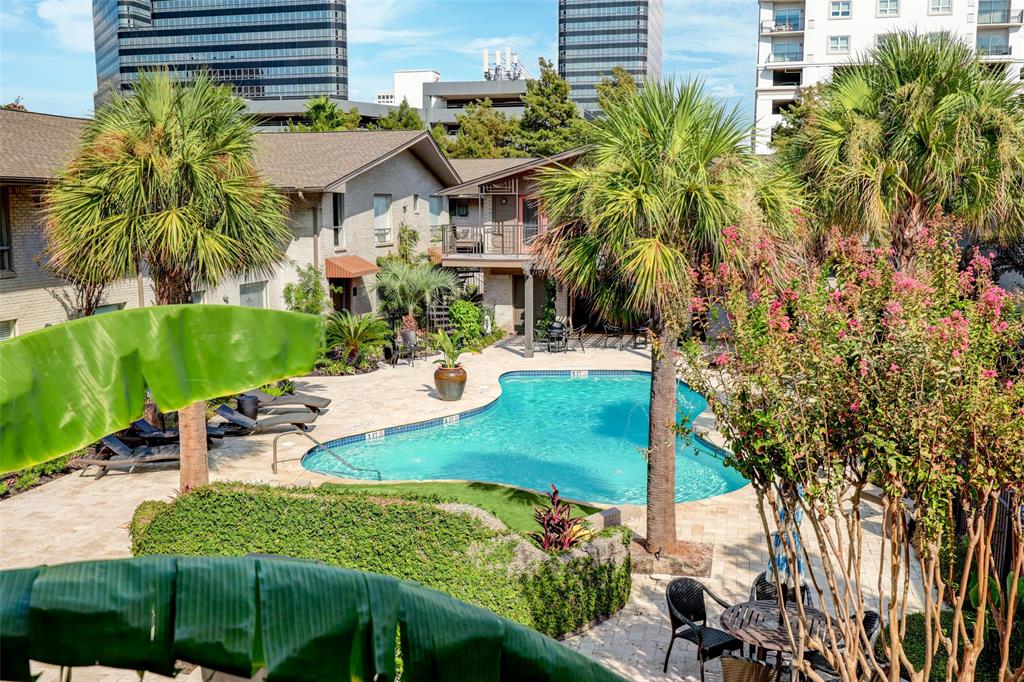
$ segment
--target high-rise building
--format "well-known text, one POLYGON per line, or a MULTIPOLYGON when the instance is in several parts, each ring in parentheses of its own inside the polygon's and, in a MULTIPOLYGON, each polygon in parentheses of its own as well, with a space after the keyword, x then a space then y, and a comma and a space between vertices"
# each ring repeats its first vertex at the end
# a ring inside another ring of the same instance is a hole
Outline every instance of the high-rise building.
POLYGON ((591 116, 599 112, 596 87, 616 65, 624 68, 639 81, 660 79, 662 63, 663 0, 559 0, 558 38, 559 42, 558 71, 570 84, 572 100, 578 104, 586 115, 591 116))
POLYGON ((114 91, 130 89, 140 70, 166 68, 182 78, 191 78, 201 69, 207 69, 216 80, 230 84, 237 95, 250 99, 305 98, 323 95, 347 100, 348 91, 346 19, 346 0, 141 0, 93 0, 97 79, 96 104, 103 102, 114 91))
POLYGON ((800 89, 829 79, 835 68, 861 59, 886 34, 896 30, 915 30, 921 33, 950 32, 975 47, 982 59, 995 65, 1010 63, 1010 77, 1020 83, 1024 77, 1024 6, 1005 0, 834 0, 776 1, 760 0, 759 31, 755 115, 757 128, 755 152, 771 153, 770 141, 773 128, 781 122, 783 111, 796 101, 800 89))

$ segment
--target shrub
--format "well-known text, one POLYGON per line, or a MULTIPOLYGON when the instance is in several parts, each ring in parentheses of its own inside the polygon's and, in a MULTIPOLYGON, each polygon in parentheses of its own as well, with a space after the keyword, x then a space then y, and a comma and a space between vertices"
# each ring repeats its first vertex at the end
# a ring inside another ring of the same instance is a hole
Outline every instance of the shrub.
MULTIPOLYGON (((130 528, 133 555, 171 554, 239 556, 251 553, 264 553, 323 561, 327 564, 413 580, 552 635, 561 634, 621 609, 629 595, 630 581, 628 552, 611 566, 578 550, 566 556, 523 561, 523 546, 536 554, 520 536, 490 528, 474 516, 449 512, 422 498, 389 496, 385 498, 369 492, 330 488, 293 488, 240 484, 213 484, 178 498, 172 502, 145 502, 136 509, 130 528)), ((624 550, 618 528, 602 540, 624 550)))
POLYGON ((360 360, 375 356, 388 344, 392 336, 392 330, 385 320, 372 313, 357 315, 344 311, 331 314, 326 321, 325 335, 327 346, 332 359, 343 360, 351 364, 358 364, 360 360))
POLYGON ((455 300, 450 304, 448 312, 453 328, 453 332, 468 342, 479 340, 484 336, 484 315, 481 307, 467 300, 455 300))
MULTIPOLYGON (((908 659, 919 670, 924 661, 926 648, 924 613, 910 613, 906 618, 906 635, 901 644, 908 659)), ((988 629, 985 646, 978 663, 975 676, 975 682, 998 682, 999 657, 998 655, 999 641, 994 629, 988 629)), ((1011 634, 1009 662, 1011 670, 1024 662, 1024 630, 1018 628, 1011 634)), ((933 682, 940 682, 946 680, 946 668, 948 656, 944 647, 940 646, 931 668, 929 680, 933 682)), ((942 632, 948 636, 952 633, 953 612, 945 609, 941 614, 941 622, 942 632)), ((881 660, 886 658, 883 638, 880 637, 875 646, 875 653, 881 660)), ((959 642, 961 651, 963 640, 959 642)))
POLYGON ((309 265, 296 268, 299 281, 286 284, 283 290, 283 297, 288 310, 313 314, 320 314, 327 308, 328 298, 327 284, 320 269, 310 263, 309 265))
MULTIPOLYGON (((525 578, 522 585, 532 620, 531 626, 552 637, 574 632, 621 610, 627 603, 631 589, 631 564, 628 550, 620 551, 621 561, 600 560, 586 553, 552 559, 540 565, 535 573, 525 578)), ((625 527, 616 527, 605 532, 594 542, 629 547, 630 533, 625 527)))
POLYGON ((563 551, 571 549, 587 538, 589 534, 582 517, 572 517, 572 509, 569 504, 560 499, 557 488, 552 483, 551 490, 548 494, 548 505, 535 508, 534 517, 541 528, 540 532, 532 533, 531 537, 546 551, 563 551))

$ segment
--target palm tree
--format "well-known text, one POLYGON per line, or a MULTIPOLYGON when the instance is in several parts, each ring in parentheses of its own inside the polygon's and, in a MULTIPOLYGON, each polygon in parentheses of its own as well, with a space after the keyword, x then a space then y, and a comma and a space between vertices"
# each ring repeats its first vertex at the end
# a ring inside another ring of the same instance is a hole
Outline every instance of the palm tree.
POLYGON ((705 259, 715 264, 725 256, 723 229, 745 218, 750 204, 760 208, 758 219, 777 225, 787 224, 786 196, 756 182, 759 167, 748 152, 749 129, 738 110, 728 111, 707 96, 699 83, 647 83, 638 94, 614 99, 590 131, 592 146, 575 167, 552 167, 539 175, 539 193, 551 228, 536 241, 537 265, 549 271, 568 291, 590 297, 603 316, 633 322, 652 320, 652 344, 647 506, 647 550, 671 552, 677 543, 675 520, 676 372, 673 358, 679 336, 689 323, 674 312, 689 298, 690 270, 705 259))
POLYGON ((825 221, 892 247, 894 261, 902 268, 911 264, 922 227, 942 212, 962 220, 972 236, 1007 243, 1024 235, 1024 108, 1002 66, 981 63, 971 47, 950 34, 922 35, 902 32, 889 34, 868 55, 867 63, 837 69, 833 78, 805 108, 781 153, 785 164, 802 176, 815 201, 815 210, 825 221))
MULTIPOLYGON (((178 83, 167 72, 142 73, 132 96, 118 96, 87 125, 77 154, 46 197, 48 243, 52 261, 58 266, 75 261, 78 269, 112 270, 118 277, 133 277, 143 268, 152 280, 157 305, 190 303, 193 290, 215 286, 229 276, 271 275, 291 235, 285 217, 285 197, 262 181, 254 165, 252 120, 243 115, 244 102, 202 76, 190 85, 178 83)), ((181 485, 183 492, 208 482, 204 404, 197 402, 178 411, 181 440, 181 485)))
POLYGON ((421 302, 427 305, 431 296, 442 294, 455 294, 458 290, 458 281, 451 271, 428 264, 411 264, 395 257, 384 260, 376 277, 376 288, 382 300, 389 306, 405 311, 402 321, 402 330, 416 330, 415 308, 421 302))

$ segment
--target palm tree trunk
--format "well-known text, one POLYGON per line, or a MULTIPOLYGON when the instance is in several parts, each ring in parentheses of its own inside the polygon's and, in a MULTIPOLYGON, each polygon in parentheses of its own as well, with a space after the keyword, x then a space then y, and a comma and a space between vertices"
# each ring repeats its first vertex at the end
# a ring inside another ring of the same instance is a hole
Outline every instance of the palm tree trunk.
POLYGON ((671 553, 676 543, 675 493, 676 435, 674 428, 677 419, 676 396, 676 371, 673 358, 677 341, 676 334, 666 327, 658 331, 659 343, 652 348, 647 495, 647 550, 652 553, 663 551, 671 553))
POLYGON ((179 492, 183 494, 208 483, 209 477, 207 455, 206 406, 204 401, 199 401, 178 410, 178 422, 180 449, 180 488, 179 492))
MULTIPOLYGON (((177 411, 178 420, 180 457, 180 474, 179 493, 184 494, 209 482, 205 401, 199 401, 177 411)), ((190 280, 180 273, 171 273, 154 281, 155 297, 158 305, 191 304, 191 287, 190 280)))

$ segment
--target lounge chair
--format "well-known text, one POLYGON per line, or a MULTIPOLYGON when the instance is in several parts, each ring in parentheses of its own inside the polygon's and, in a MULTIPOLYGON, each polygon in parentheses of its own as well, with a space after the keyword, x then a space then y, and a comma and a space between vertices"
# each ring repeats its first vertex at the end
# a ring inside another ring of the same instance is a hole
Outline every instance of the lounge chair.
MULTIPOLYGON (((179 432, 177 428, 167 429, 160 429, 143 419, 133 422, 132 427, 138 438, 144 441, 148 445, 161 445, 179 442, 179 432)), ((217 427, 207 425, 207 442, 214 438, 222 439, 225 435, 224 430, 217 427)))
POLYGON ((307 410, 295 411, 273 414, 254 420, 240 413, 225 404, 214 409, 215 413, 226 420, 219 425, 225 432, 226 436, 242 436, 260 433, 279 426, 291 425, 302 431, 308 430, 308 425, 314 423, 318 415, 307 410))
POLYGON ((117 436, 112 434, 100 440, 102 445, 113 454, 109 459, 87 458, 79 458, 72 461, 72 465, 84 471, 90 467, 95 466, 100 468, 97 478, 104 476, 111 469, 125 469, 131 472, 137 467, 172 462, 180 462, 180 452, 177 446, 168 445, 160 446, 152 446, 146 445, 134 448, 129 446, 117 436))
POLYGON ((247 391, 241 395, 255 397, 258 402, 259 409, 294 406, 302 406, 313 412, 319 412, 330 406, 331 400, 327 398, 300 393, 285 394, 280 396, 274 396, 257 389, 247 391))

